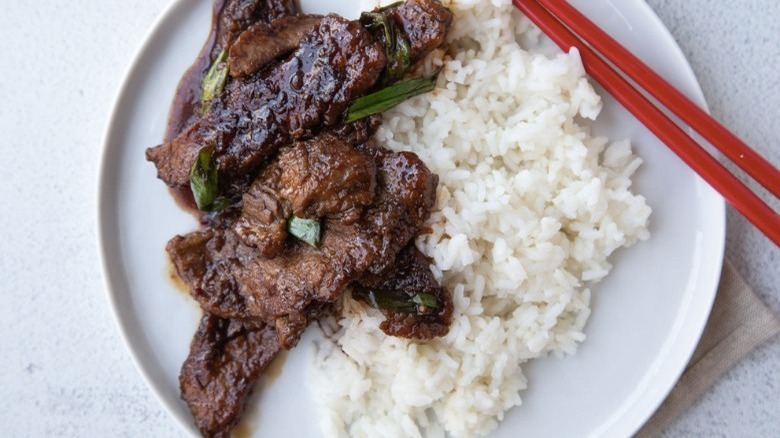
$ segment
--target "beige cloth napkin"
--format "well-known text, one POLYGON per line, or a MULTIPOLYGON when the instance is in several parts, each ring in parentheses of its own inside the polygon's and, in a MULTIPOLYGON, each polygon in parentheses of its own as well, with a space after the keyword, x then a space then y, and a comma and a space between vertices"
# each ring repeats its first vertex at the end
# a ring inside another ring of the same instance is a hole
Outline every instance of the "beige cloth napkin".
POLYGON ((698 346, 681 377, 664 402, 638 433, 637 437, 656 437, 679 415, 683 412, 695 401, 722 375, 757 346, 780 332, 780 321, 752 290, 727 259, 723 267, 718 291, 709 320, 698 346))

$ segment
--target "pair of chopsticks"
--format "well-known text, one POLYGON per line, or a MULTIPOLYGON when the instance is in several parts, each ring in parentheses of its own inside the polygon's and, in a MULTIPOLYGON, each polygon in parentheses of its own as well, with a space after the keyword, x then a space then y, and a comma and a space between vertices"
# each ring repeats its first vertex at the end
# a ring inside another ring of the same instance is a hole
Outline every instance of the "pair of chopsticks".
POLYGON ((706 151, 620 74, 606 62, 605 58, 704 138, 775 196, 780 198, 780 171, 710 116, 582 14, 564 0, 513 0, 514 4, 559 46, 566 52, 573 46, 579 49, 585 70, 625 107, 744 216, 776 244, 780 247, 780 216, 706 151))

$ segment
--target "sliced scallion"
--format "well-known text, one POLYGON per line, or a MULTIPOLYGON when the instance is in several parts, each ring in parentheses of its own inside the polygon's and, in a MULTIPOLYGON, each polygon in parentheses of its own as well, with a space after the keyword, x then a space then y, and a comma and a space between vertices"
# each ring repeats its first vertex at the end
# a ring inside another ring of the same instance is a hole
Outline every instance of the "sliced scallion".
POLYGON ((437 308, 438 304, 434 295, 427 293, 418 293, 412 297, 412 302, 420 306, 424 306, 428 308, 437 308))
POLYGON ((434 294, 425 292, 420 292, 414 295, 410 295, 402 291, 385 290, 363 289, 356 289, 352 292, 359 297, 363 298, 368 304, 377 309, 388 310, 399 312, 409 312, 426 313, 431 309, 438 309, 438 304, 434 294))
POLYGON ((201 211, 213 212, 222 210, 235 202, 235 200, 225 197, 219 195, 219 184, 217 166, 213 156, 214 148, 211 146, 205 146, 200 149, 193 165, 190 171, 190 187, 197 205, 201 211))
POLYGON ((208 110, 210 101, 222 91, 226 82, 229 69, 229 67, 226 61, 227 53, 224 49, 217 57, 202 80, 201 95, 201 112, 205 114, 208 110))
POLYGON ((218 186, 218 178, 217 167, 213 157, 214 148, 211 146, 205 146, 200 149, 193 165, 190 171, 190 187, 199 210, 208 211, 209 206, 215 201, 219 193, 218 186))
POLYGON ((404 77, 410 67, 411 61, 411 50, 410 45, 404 34, 398 27, 395 21, 380 11, 363 12, 360 18, 360 22, 364 27, 375 35, 378 40, 382 42, 384 47, 387 58, 387 65, 382 78, 382 83, 386 85, 394 82, 404 77))
POLYGON ((436 79, 439 72, 438 69, 429 75, 417 77, 407 81, 397 83, 384 88, 378 91, 361 97, 352 102, 347 112, 345 123, 349 123, 389 109, 412 97, 432 91, 436 85, 436 79))
POLYGON ((399 1, 392 3, 378 9, 376 10, 379 12, 385 12, 395 8, 403 4, 405 2, 403 1, 399 1))
POLYGON ((314 219, 300 218, 293 215, 288 221, 287 228, 288 232, 295 237, 312 246, 317 247, 320 241, 320 224, 318 220, 314 219))

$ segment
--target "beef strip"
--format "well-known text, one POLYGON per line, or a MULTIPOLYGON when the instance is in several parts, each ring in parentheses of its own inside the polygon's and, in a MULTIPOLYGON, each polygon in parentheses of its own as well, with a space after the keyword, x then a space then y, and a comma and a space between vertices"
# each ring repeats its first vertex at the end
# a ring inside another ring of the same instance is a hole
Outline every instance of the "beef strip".
POLYGON ((281 349, 275 327, 261 322, 238 321, 220 318, 205 312, 192 342, 189 355, 183 365, 179 378, 182 397, 189 407, 198 428, 204 437, 229 438, 231 429, 237 424, 256 381, 281 349))
POLYGON ((376 188, 376 163, 371 155, 358 151, 332 133, 327 132, 305 142, 300 142, 284 149, 280 154, 275 166, 270 166, 264 173, 266 181, 276 181, 277 185, 276 189, 280 196, 289 202, 292 213, 298 217, 317 218, 336 214, 343 218, 342 222, 349 223, 356 221, 364 208, 372 204, 376 188), (267 173, 279 173, 272 176, 267 173))
POLYGON ((226 318, 250 319, 246 309, 246 301, 237 278, 233 273, 250 264, 252 259, 262 256, 254 249, 242 244, 237 235, 230 230, 229 226, 221 225, 193 232, 183 236, 176 236, 168 242, 166 249, 179 276, 189 287, 190 293, 197 302, 207 311, 226 318))
POLYGON ((372 203, 376 189, 376 165, 372 156, 355 149, 332 132, 325 132, 311 139, 281 148, 277 157, 267 165, 243 196, 242 214, 235 226, 236 231, 246 245, 258 247, 265 257, 273 257, 278 253, 287 234, 286 229, 287 219, 294 215, 301 218, 318 218, 326 216, 336 216, 344 223, 351 223, 357 220, 365 207, 372 203))
POLYGON ((378 293, 382 291, 398 291, 407 293, 410 297, 420 293, 428 293, 434 296, 438 305, 438 309, 429 309, 407 312, 382 309, 387 319, 380 324, 380 329, 388 335, 399 337, 421 339, 430 339, 444 335, 448 332, 452 317, 453 307, 452 300, 448 290, 438 284, 429 267, 433 263, 415 247, 414 243, 410 243, 399 253, 393 265, 386 271, 379 275, 367 273, 352 285, 357 291, 364 290, 372 290, 378 293))
POLYGON ((383 272, 394 263, 396 255, 414 236, 428 217, 434 202, 437 179, 416 155, 407 152, 393 153, 378 150, 374 156, 377 166, 377 191, 374 203, 354 223, 344 223, 337 218, 327 217, 322 220, 322 241, 317 249, 296 240, 289 241, 277 256, 271 259, 256 259, 234 276, 239 279, 246 301, 246 310, 249 315, 266 320, 296 313, 303 302, 304 306, 312 301, 331 302, 337 298, 346 285, 366 272, 383 272))
POLYGON ((258 22, 239 35, 234 44, 230 47, 228 64, 231 77, 244 77, 256 72, 266 65, 278 58, 288 54, 297 48, 304 36, 318 24, 322 17, 314 15, 299 15, 281 18, 270 23, 258 22))
POLYGON ((413 61, 420 59, 442 44, 448 32, 453 20, 453 14, 437 0, 408 0, 402 4, 389 10, 385 13, 395 21, 398 26, 405 33, 411 48, 410 55, 413 61))
POLYGON ((214 4, 211 31, 200 53, 191 67, 185 73, 179 82, 171 108, 164 141, 168 142, 177 136, 196 119, 200 112, 201 102, 201 83, 208 69, 223 49, 229 48, 238 35, 251 25, 258 22, 267 23, 285 16, 297 14, 297 10, 293 0, 217 0, 214 4))
POLYGON ((378 247, 356 240, 359 236, 354 229, 340 230, 329 229, 324 233, 320 250, 290 239, 284 246, 284 250, 273 259, 262 258, 255 249, 244 245, 231 227, 208 229, 176 237, 169 242, 167 249, 180 276, 190 287, 190 292, 204 310, 224 317, 245 320, 262 320, 275 325, 279 331, 280 343, 286 348, 292 348, 298 340, 299 329, 306 325, 306 309, 312 302, 333 302, 344 286, 364 272, 378 247))
POLYGON ((287 222, 292 214, 302 217, 317 217, 336 213, 345 224, 356 220, 363 207, 374 199, 376 164, 365 155, 350 149, 348 145, 356 147, 368 142, 381 122, 380 116, 374 116, 346 125, 339 126, 297 145, 283 147, 277 159, 271 161, 242 197, 241 214, 233 228, 245 244, 257 248, 263 257, 274 257, 281 249, 287 237, 287 222), (327 190, 319 190, 320 181, 327 190))
POLYGON ((391 153, 379 148, 373 150, 378 164, 377 180, 378 184, 377 198, 373 207, 368 210, 365 223, 360 226, 372 227, 377 236, 381 241, 378 257, 369 268, 369 272, 376 274, 382 273, 394 263, 397 254, 418 232, 429 216, 435 202, 436 190, 438 183, 438 176, 430 171, 415 153, 407 152, 391 153))
POLYGON ((274 257, 280 252, 287 237, 287 227, 290 209, 279 197, 277 192, 263 184, 253 184, 242 197, 242 212, 234 226, 234 230, 241 241, 246 245, 257 248, 261 256, 268 258, 274 257))
POLYGON ((222 50, 228 50, 241 33, 257 22, 270 23, 281 18, 294 15, 299 12, 294 0, 228 0, 223 12, 220 16, 219 25, 222 30, 219 34, 218 44, 212 51, 212 57, 216 58, 222 50))
POLYGON ((172 141, 147 150, 147 158, 155 163, 159 177, 171 186, 185 186, 189 184, 189 172, 200 147, 213 144, 221 185, 229 191, 235 185, 239 193, 247 185, 259 165, 280 146, 294 139, 308 137, 324 127, 334 125, 351 101, 373 86, 385 66, 386 57, 380 44, 375 42, 359 23, 331 15, 323 18, 312 32, 307 33, 297 50, 284 62, 243 79, 230 81, 225 91, 212 101, 208 112, 172 141))
POLYGON ((376 149, 372 152, 377 168, 376 178, 377 190, 374 203, 354 223, 346 224, 334 217, 327 217, 321 221, 322 237, 319 247, 315 248, 295 239, 287 239, 275 258, 264 258, 257 249, 244 244, 229 222, 213 228, 175 237, 169 243, 167 249, 180 276, 189 286, 193 296, 205 310, 224 317, 244 319, 254 318, 276 324, 283 347, 290 348, 297 342, 297 328, 306 322, 306 309, 312 302, 329 303, 337 299, 345 286, 367 272, 380 273, 386 271, 394 262, 397 254, 413 237, 427 218, 434 202, 437 177, 429 171, 417 156, 408 152, 392 153, 376 149))

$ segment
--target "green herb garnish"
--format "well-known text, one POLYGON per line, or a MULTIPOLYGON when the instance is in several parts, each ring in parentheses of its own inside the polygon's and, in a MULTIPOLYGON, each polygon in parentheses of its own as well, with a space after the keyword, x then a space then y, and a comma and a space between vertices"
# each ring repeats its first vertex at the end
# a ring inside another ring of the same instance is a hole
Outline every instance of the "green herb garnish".
POLYGON ((398 1, 393 3, 377 9, 378 12, 384 12, 395 8, 403 4, 405 2, 403 1, 398 1))
POLYGON ((349 123, 389 109, 409 98, 432 91, 436 85, 436 79, 440 69, 439 69, 428 75, 414 78, 410 80, 394 84, 376 92, 366 95, 354 100, 348 109, 345 123, 349 123))
POLYGON ((205 146, 200 149, 193 165, 190 171, 190 187, 197 205, 200 210, 205 211, 219 211, 234 203, 231 199, 219 196, 219 184, 217 166, 213 156, 214 150, 214 146, 205 146))
POLYGON ((411 63, 410 55, 411 49, 409 43, 394 21, 381 11, 371 12, 362 12, 360 19, 360 23, 368 30, 376 35, 379 40, 383 43, 387 58, 387 66, 383 74, 382 84, 390 84, 400 79, 405 75, 409 68, 411 63))
POLYGON ((223 210, 229 206, 237 202, 237 199, 233 199, 226 197, 222 196, 218 196, 208 207, 207 211, 215 212, 223 210))
POLYGON ((434 295, 427 293, 418 293, 412 297, 412 302, 420 306, 424 306, 428 308, 437 308, 438 306, 434 295))
POLYGON ((359 297, 364 299, 368 304, 377 309, 388 310, 400 312, 416 312, 422 314, 426 314, 432 309, 437 309, 439 306, 433 293, 420 292, 414 295, 410 295, 402 291, 363 289, 356 289, 352 292, 359 297))
POLYGON ((293 215, 288 221, 287 228, 288 232, 297 238, 310 245, 316 247, 319 245, 320 239, 320 224, 318 220, 314 219, 299 218, 299 217, 293 215))
POLYGON ((227 54, 226 50, 222 50, 209 69, 202 82, 201 99, 201 112, 205 114, 208 110, 210 101, 222 91, 226 82, 229 69, 228 65, 225 61, 227 54))

